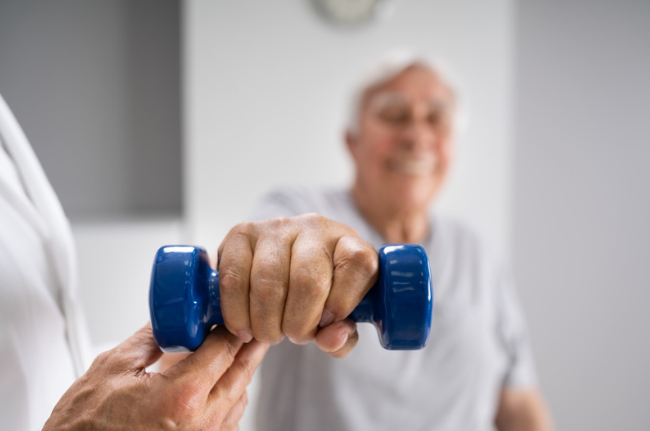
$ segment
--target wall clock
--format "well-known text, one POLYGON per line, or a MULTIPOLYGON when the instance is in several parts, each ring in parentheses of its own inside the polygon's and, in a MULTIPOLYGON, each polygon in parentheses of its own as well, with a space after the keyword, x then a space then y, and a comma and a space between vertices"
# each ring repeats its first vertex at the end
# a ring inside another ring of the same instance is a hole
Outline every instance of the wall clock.
POLYGON ((334 24, 349 27, 353 27, 366 24, 374 20, 384 18, 388 15, 389 5, 393 2, 389 0, 312 0, 312 2, 322 17, 334 24))

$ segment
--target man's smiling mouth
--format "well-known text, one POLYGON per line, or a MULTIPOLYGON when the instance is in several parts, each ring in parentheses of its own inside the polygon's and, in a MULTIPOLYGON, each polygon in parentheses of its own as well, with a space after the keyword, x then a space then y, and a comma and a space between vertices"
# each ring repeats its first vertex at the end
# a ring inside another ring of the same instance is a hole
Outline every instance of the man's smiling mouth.
POLYGON ((387 163, 388 168, 392 171, 412 176, 424 176, 431 175, 435 170, 437 163, 436 157, 426 156, 417 158, 409 157, 395 157, 388 160, 387 163))

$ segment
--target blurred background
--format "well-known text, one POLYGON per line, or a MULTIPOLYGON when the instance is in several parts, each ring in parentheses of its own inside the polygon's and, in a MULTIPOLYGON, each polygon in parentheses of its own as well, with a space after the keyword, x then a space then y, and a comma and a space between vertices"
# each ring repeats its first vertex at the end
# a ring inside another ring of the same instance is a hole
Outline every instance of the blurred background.
MULTIPOLYGON (((342 140, 350 93, 361 74, 388 50, 407 48, 446 61, 458 83, 467 123, 458 138, 457 163, 437 209, 462 217, 479 228, 513 264, 532 334, 542 388, 560 430, 650 430, 650 226, 650 0, 491 0, 417 0, 349 1, 343 12, 350 18, 365 4, 378 3, 377 13, 357 24, 335 22, 323 6, 338 2, 311 0, 264 1, 76 0, 0 0, 0 90, 25 130, 72 223, 79 251, 81 291, 94 343, 120 342, 148 320, 148 281, 153 255, 159 246, 171 243, 198 243, 213 252, 230 227, 245 219, 262 194, 287 183, 337 187, 350 183, 352 171, 342 140)), ((241 430, 252 430, 252 403, 241 430)))

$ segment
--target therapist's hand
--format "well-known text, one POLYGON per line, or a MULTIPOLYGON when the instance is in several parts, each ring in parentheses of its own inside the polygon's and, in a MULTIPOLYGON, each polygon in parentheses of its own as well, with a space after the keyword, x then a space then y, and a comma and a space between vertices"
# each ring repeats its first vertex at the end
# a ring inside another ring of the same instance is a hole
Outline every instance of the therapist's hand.
POLYGON ((245 345, 222 327, 218 327, 210 333, 198 350, 163 373, 148 373, 144 369, 158 360, 162 353, 156 345, 149 324, 115 348, 98 356, 87 373, 75 382, 59 401, 43 430, 170 430, 227 430, 236 429, 247 402, 246 387, 268 348, 268 344, 254 341, 245 345))
POLYGON ((227 329, 244 341, 254 339, 277 343, 286 335, 295 344, 305 344, 314 340, 320 349, 336 357, 346 356, 356 344, 358 337, 355 322, 346 318, 355 308, 377 279, 378 257, 373 247, 361 239, 353 229, 316 214, 308 214, 300 216, 239 224, 231 230, 220 246, 218 263, 221 303, 224 320, 227 329))

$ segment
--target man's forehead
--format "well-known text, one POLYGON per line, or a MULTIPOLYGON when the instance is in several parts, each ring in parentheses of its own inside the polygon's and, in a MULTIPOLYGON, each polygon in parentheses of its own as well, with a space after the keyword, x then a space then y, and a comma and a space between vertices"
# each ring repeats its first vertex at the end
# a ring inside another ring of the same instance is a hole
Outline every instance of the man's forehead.
POLYGON ((444 103, 449 104, 453 103, 454 96, 448 84, 437 74, 432 70, 424 66, 413 66, 406 69, 390 80, 377 86, 371 87, 366 90, 364 98, 367 106, 376 100, 402 102, 422 102, 439 104, 444 103))
POLYGON ((409 95, 398 91, 384 90, 373 92, 367 99, 366 107, 372 110, 380 110, 384 108, 399 107, 407 107, 413 104, 425 105, 431 108, 437 109, 442 108, 451 108, 451 101, 448 96, 434 94, 430 95, 423 95, 417 98, 409 97, 409 95))

